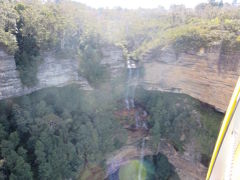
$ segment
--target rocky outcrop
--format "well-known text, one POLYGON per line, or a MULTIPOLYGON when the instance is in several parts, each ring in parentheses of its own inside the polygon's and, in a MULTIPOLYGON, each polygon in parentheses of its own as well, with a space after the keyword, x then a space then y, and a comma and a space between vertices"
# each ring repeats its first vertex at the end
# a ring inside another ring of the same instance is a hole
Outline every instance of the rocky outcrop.
POLYGON ((121 75, 121 73, 125 66, 125 61, 123 55, 122 49, 116 46, 110 44, 106 44, 101 48, 102 56, 103 54, 103 59, 101 60, 101 64, 106 66, 110 68, 111 76, 113 78, 117 77, 117 76, 121 75))
POLYGON ((185 155, 178 152, 174 149, 174 148, 167 140, 161 139, 161 140, 158 145, 158 151, 166 156, 167 156, 169 162, 174 166, 177 173, 180 179, 187 180, 204 180, 207 173, 207 168, 203 166, 200 162, 196 161, 193 161, 187 158, 185 155))
MULTIPOLYGON (((147 89, 154 90, 168 91, 187 94, 213 106, 221 111, 225 111, 229 101, 240 72, 239 61, 240 53, 226 52, 222 53, 220 48, 217 47, 197 54, 191 53, 186 53, 176 54, 172 48, 160 49, 153 50, 144 56, 143 63, 145 74, 142 81, 142 85, 147 89)), ((15 63, 14 57, 7 54, 0 49, 0 100, 10 97, 24 95, 43 88, 54 86, 63 86, 67 84, 74 83, 79 84, 80 88, 89 90, 91 88, 86 80, 78 74, 79 61, 72 59, 60 59, 55 57, 50 53, 43 54, 43 61, 39 67, 37 76, 39 81, 36 86, 29 88, 22 85, 15 63)), ((177 171, 181 178, 192 177, 192 179, 202 179, 206 173, 206 168, 201 165, 198 161, 194 162, 190 156, 186 154, 182 155, 174 151, 174 148, 165 143, 159 150, 168 157, 169 161, 175 166, 177 171), (163 146, 167 147, 165 152, 163 146), (169 148, 173 149, 171 152, 169 148)), ((102 47, 103 58, 101 62, 104 65, 109 67, 111 71, 112 77, 116 77, 119 73, 124 68, 125 64, 121 49, 115 46, 110 45, 106 45, 102 47)), ((133 149, 131 152, 139 155, 139 151, 133 149)), ((192 153, 189 149, 185 152, 192 153)))
POLYGON ((43 55, 44 59, 40 65, 38 71, 37 77, 39 82, 36 86, 32 87, 26 87, 22 85, 18 72, 16 68, 14 57, 7 54, 4 51, 0 50, 0 99, 4 99, 9 97, 18 96, 24 95, 43 88, 54 86, 63 86, 67 84, 74 83, 72 82, 79 84, 80 88, 85 89, 91 89, 87 81, 82 77, 78 76, 78 61, 71 59, 59 59, 53 56, 49 53, 43 55))
MULTIPOLYGON (((19 75, 18 71, 16 69, 15 61, 13 56, 6 53, 0 49, 0 100, 11 97, 24 95, 40 89, 49 87, 54 86, 63 86, 69 84, 74 83, 79 85, 81 89, 88 90, 92 89, 85 78, 78 75, 79 61, 69 58, 61 59, 54 56, 52 52, 42 54, 43 61, 38 68, 37 79, 38 77, 38 84, 33 87, 27 87, 22 84, 19 75)), ((124 62, 122 52, 120 48, 116 46, 110 45, 105 44, 102 48, 102 52, 103 56, 101 63, 109 68, 111 73, 111 77, 116 77, 124 67, 124 62)))
MULTIPOLYGON (((142 81, 142 85, 149 90, 157 90, 174 92, 187 94, 201 101, 211 105, 220 111, 224 112, 226 109, 228 104, 236 82, 240 73, 240 68, 239 61, 240 53, 226 52, 221 52, 221 48, 216 47, 204 52, 202 49, 201 53, 183 53, 176 55, 175 51, 171 48, 159 49, 154 49, 144 56, 143 63, 145 74, 142 81)), ((90 89, 90 87, 85 79, 79 76, 78 75, 78 61, 71 59, 59 59, 51 55, 51 53, 44 54, 44 62, 39 66, 38 75, 39 82, 36 87, 28 88, 23 86, 20 81, 13 56, 7 55, 4 51, 0 50, 0 99, 26 94, 46 87, 55 86, 62 86, 74 82, 80 84, 81 88, 86 89, 90 89)), ((103 60, 100 62, 104 65, 109 67, 111 72, 111 77, 116 77, 121 72, 125 65, 125 63, 121 49, 115 46, 105 44, 102 48, 103 60)))
POLYGON ((142 83, 146 89, 153 90, 169 91, 174 92, 187 94, 201 101, 214 106, 218 110, 224 112, 226 109, 240 72, 239 59, 240 53, 225 52, 223 53, 220 48, 216 47, 204 52, 203 48, 198 54, 186 53, 176 54, 172 48, 160 49, 156 49, 148 53, 143 59, 144 65, 145 75, 142 83))

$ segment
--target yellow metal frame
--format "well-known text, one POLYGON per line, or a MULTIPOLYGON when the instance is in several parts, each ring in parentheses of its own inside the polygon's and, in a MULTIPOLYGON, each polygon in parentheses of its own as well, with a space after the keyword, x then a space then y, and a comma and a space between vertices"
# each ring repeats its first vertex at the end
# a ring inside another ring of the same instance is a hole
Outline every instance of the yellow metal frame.
POLYGON ((226 132, 229 124, 230 124, 231 119, 233 114, 236 107, 237 102, 240 91, 240 79, 239 77, 237 84, 233 93, 228 107, 223 121, 222 124, 217 140, 215 146, 212 157, 210 163, 208 171, 206 178, 206 180, 209 180, 211 174, 213 169, 214 165, 215 162, 222 143, 226 132))

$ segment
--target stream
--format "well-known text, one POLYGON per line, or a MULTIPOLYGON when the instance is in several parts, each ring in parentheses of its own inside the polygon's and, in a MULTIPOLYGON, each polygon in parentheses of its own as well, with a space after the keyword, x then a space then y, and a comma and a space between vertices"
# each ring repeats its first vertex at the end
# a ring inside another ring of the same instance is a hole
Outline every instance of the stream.
POLYGON ((135 177, 128 177, 128 179, 133 179, 142 180, 146 178, 142 176, 147 172, 143 173, 144 169, 144 160, 146 137, 146 133, 148 130, 147 124, 145 120, 147 116, 147 112, 143 109, 137 106, 135 100, 135 91, 138 84, 139 78, 139 68, 137 62, 129 60, 127 62, 127 77, 126 84, 125 101, 124 99, 125 104, 125 108, 128 112, 129 115, 134 113, 135 124, 134 131, 139 131, 140 133, 140 139, 138 139, 138 142, 140 142, 140 156, 136 157, 133 159, 126 160, 118 159, 113 159, 108 167, 107 172, 108 170, 107 174, 111 174, 108 177, 109 180, 119 180, 127 179, 125 178, 123 170, 126 166, 128 170, 132 168, 133 168, 131 175, 135 173, 135 177))
POLYGON ((142 141, 141 149, 140 164, 138 171, 138 180, 141 180, 142 178, 143 163, 144 153, 145 142, 145 138, 143 138, 142 141))

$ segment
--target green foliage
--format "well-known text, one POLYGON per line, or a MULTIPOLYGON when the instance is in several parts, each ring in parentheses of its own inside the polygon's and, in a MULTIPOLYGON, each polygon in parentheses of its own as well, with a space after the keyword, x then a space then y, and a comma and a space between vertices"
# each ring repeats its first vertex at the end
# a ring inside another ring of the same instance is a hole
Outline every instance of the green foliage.
POLYGON ((109 80, 109 73, 104 65, 101 64, 102 54, 101 50, 101 46, 99 36, 95 36, 91 35, 89 37, 87 36, 82 39, 80 47, 81 51, 80 62, 80 74, 86 78, 90 84, 96 87, 100 85, 100 84, 109 80))
POLYGON ((166 157, 162 155, 158 154, 159 155, 153 156, 153 161, 155 164, 155 172, 157 172, 156 177, 157 175, 157 179, 162 179, 162 180, 166 179, 167 180, 171 175, 173 170, 173 166, 169 163, 167 157, 166 157))
MULTIPOLYGON (((122 180, 126 180, 126 179, 130 180, 134 180, 138 179, 138 175, 139 169, 141 165, 141 162, 137 160, 133 160, 131 161, 127 164, 121 167, 119 171, 119 179, 122 180)), ((142 179, 146 179, 147 175, 147 172, 145 167, 142 167, 141 175, 142 179)))
POLYGON ((14 9, 12 4, 6 1, 0 1, 0 47, 3 47, 8 53, 13 54, 17 48, 17 44, 16 39, 13 33, 15 32, 16 26, 16 19, 18 18, 18 14, 17 13, 14 9))
POLYGON ((6 172, 5 176, 9 176, 9 179, 13 180, 17 179, 24 180, 29 180, 33 179, 33 175, 31 171, 31 167, 29 163, 24 159, 25 157, 25 150, 23 147, 19 146, 19 140, 18 133, 16 132, 14 132, 10 134, 7 140, 2 140, 1 143, 1 158, 2 156, 5 160, 5 162, 2 170, 6 172))
POLYGON ((239 8, 232 6, 225 5, 221 2, 209 1, 209 4, 205 3, 201 4, 191 11, 180 5, 171 6, 170 11, 165 11, 161 8, 153 10, 124 10, 119 9, 105 10, 93 10, 79 3, 64 1, 57 3, 42 3, 37 0, 32 3, 24 0, 20 3, 13 1, 1 1, 0 11, 1 16, 0 35, 0 44, 7 48, 9 52, 13 52, 17 49, 15 36, 16 22, 20 20, 24 20, 24 24, 20 30, 24 37, 30 35, 36 42, 37 47, 44 51, 52 50, 59 53, 63 52, 69 55, 76 55, 79 51, 79 45, 86 36, 90 36, 98 33, 105 42, 118 44, 122 47, 126 58, 131 57, 138 59, 153 48, 167 46, 176 43, 183 43, 181 48, 189 49, 191 46, 195 51, 201 46, 208 47, 208 45, 215 44, 222 39, 231 35, 236 38, 230 39, 233 43, 238 35, 239 17, 239 8), (186 31, 182 33, 176 33, 185 26, 186 31), (187 29, 195 29, 194 33, 188 33, 187 29), (219 19, 219 23, 216 24, 215 19, 219 19))
POLYGON ((194 33, 188 33, 186 34, 181 36, 176 39, 173 45, 174 48, 176 52, 184 52, 189 51, 196 52, 201 48, 205 47, 206 48, 207 41, 202 37, 198 34, 194 33))
POLYGON ((141 162, 137 160, 133 160, 128 163, 127 164, 120 167, 119 172, 119 180, 123 180, 127 179, 132 180, 138 179, 139 168, 142 168, 141 173, 141 175, 142 179, 151 180, 167 180, 171 177, 176 174, 173 165, 169 163, 169 162, 166 156, 160 153, 158 153, 158 154, 150 156, 145 156, 143 162, 141 162))
MULTIPOLYGON (((23 84, 27 86, 32 86, 37 84, 37 74, 38 66, 41 61, 39 50, 48 51, 50 50, 59 54, 66 54, 72 57, 76 56, 79 50, 80 38, 81 30, 84 19, 85 10, 85 6, 81 5, 81 4, 62 2, 57 5, 53 3, 43 3, 37 0, 32 3, 27 1, 23 1, 19 2, 15 1, 0 1, 0 46, 7 50, 10 54, 15 54, 15 61, 23 84), (77 12, 77 15, 72 12, 77 12)), ((84 29, 88 32, 88 27, 84 29)))
POLYGON ((100 97, 98 92, 86 92, 80 91, 75 85, 62 88, 52 88, 40 91, 27 96, 0 102, 0 139, 1 137, 0 159, 4 159, 3 166, 0 166, 0 174, 8 179, 65 179, 76 178, 83 169, 92 163, 99 164, 104 162, 105 155, 122 146, 126 140, 126 132, 115 119, 115 117, 113 113, 116 107, 115 99, 109 96, 110 92, 103 92, 100 97))
POLYGON ((19 72, 22 83, 27 86, 31 86, 36 85, 37 81, 37 70, 40 59, 39 56, 39 49, 36 43, 35 37, 31 34, 24 35, 23 32, 23 28, 26 23, 23 16, 22 15, 22 11, 26 10, 24 9, 26 8, 22 5, 20 4, 16 6, 16 10, 19 14, 20 18, 17 23, 17 31, 16 36, 18 44, 18 49, 15 54, 15 59, 17 68, 19 72))
POLYGON ((216 140, 220 124, 223 117, 221 113, 217 113, 212 109, 201 104, 197 101, 185 95, 179 95, 170 93, 150 92, 140 89, 137 92, 137 98, 141 104, 145 106, 147 111, 149 112, 150 118, 149 126, 151 127, 150 133, 152 136, 152 142, 153 148, 157 148, 158 142, 159 144, 159 139, 164 138, 168 139, 172 143, 176 150, 180 151, 184 151, 184 147, 188 142, 193 141, 196 143, 196 148, 200 154, 210 157, 216 140))
POLYGON ((173 46, 177 53, 190 51, 192 53, 197 53, 200 48, 208 48, 212 46, 221 45, 222 39, 229 39, 231 43, 228 44, 228 49, 237 50, 239 46, 235 45, 237 43, 239 20, 239 8, 224 5, 220 2, 213 6, 206 4, 201 4, 194 10, 189 10, 182 6, 172 6, 169 11, 148 12, 146 9, 144 16, 141 16, 141 11, 127 14, 137 20, 123 24, 125 26, 127 26, 127 31, 125 31, 125 37, 120 44, 126 55, 124 56, 132 56, 139 60, 140 59, 151 50, 156 48, 160 49, 169 46, 173 46), (141 19, 141 24, 137 21, 141 19))
POLYGON ((80 74, 86 77, 93 86, 98 86, 108 78, 108 73, 105 67, 101 63, 102 56, 101 47, 105 44, 114 44, 122 48, 124 58, 127 59, 141 60, 145 55, 154 49, 160 49, 166 47, 173 47, 177 54, 182 53, 197 53, 202 47, 207 49, 212 46, 223 45, 222 52, 239 50, 239 39, 240 16, 238 7, 226 5, 221 2, 212 1, 198 5, 195 10, 190 10, 181 5, 174 5, 167 11, 160 8, 152 10, 137 10, 107 9, 95 10, 87 7, 79 3, 68 1, 60 1, 56 3, 47 2, 43 3, 39 0, 33 2, 27 1, 0 1, 0 47, 10 53, 15 54, 15 58, 22 82, 27 86, 34 86, 37 82, 37 72, 38 66, 41 61, 40 52, 45 51, 50 51, 62 58, 68 57, 80 59, 80 74))
POLYGON ((175 170, 172 164, 170 164, 166 156, 160 153, 157 154, 152 156, 148 156, 144 157, 144 162, 147 164, 144 166, 149 167, 149 164, 153 170, 152 172, 148 170, 147 179, 152 180, 156 179, 167 180, 171 177, 176 174, 175 170))
POLYGON ((22 83, 27 86, 31 86, 36 85, 38 81, 37 76, 38 64, 40 63, 41 59, 39 56, 31 55, 31 52, 29 55, 25 50, 27 48, 22 47, 24 50, 22 51, 18 50, 15 54, 15 58, 17 69, 19 72, 22 83))

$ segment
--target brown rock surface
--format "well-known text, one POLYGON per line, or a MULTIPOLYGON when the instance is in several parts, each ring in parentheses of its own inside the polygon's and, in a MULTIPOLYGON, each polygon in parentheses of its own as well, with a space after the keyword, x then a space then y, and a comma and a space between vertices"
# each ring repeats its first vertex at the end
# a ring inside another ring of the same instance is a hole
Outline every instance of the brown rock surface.
MULTIPOLYGON (((240 52, 235 53, 229 52, 221 53, 221 49, 216 47, 206 51, 208 52, 201 51, 201 54, 191 53, 182 53, 177 56, 172 48, 158 49, 153 50, 144 56, 143 63, 145 74, 142 83, 145 88, 149 90, 154 90, 167 91, 187 94, 201 101, 214 106, 217 110, 224 112, 226 109, 240 72, 240 67, 239 62, 240 52)), ((37 86, 30 88, 23 87, 19 78, 18 72, 16 70, 15 62, 13 56, 7 55, 4 51, 0 50, 0 100, 6 98, 26 94, 46 87, 55 86, 62 86, 74 82, 80 83, 83 88, 89 89, 88 82, 78 75, 78 63, 76 60, 68 59, 58 59, 48 54, 44 57, 44 62, 40 65, 38 75, 39 83, 37 86)), ((124 67, 125 62, 120 48, 115 46, 107 45, 102 48, 103 55, 102 64, 107 66, 111 69, 112 77, 115 77, 124 67)))
POLYGON ((162 139, 159 144, 158 147, 158 151, 167 156, 168 160, 175 168, 178 175, 180 179, 187 180, 204 180, 207 172, 207 168, 197 161, 189 160, 185 155, 180 153, 176 151, 172 145, 165 140, 162 139))
POLYGON ((238 65, 239 60, 238 57, 240 57, 238 53, 228 53, 223 56, 217 48, 210 50, 206 53, 201 55, 196 55, 184 53, 178 55, 178 58, 172 49, 168 48, 167 50, 156 52, 151 52, 144 57, 144 64, 145 74, 143 84, 146 89, 153 90, 169 91, 174 92, 187 94, 201 101, 212 105, 220 111, 224 112, 226 109, 239 75, 240 75, 240 68, 238 65))

